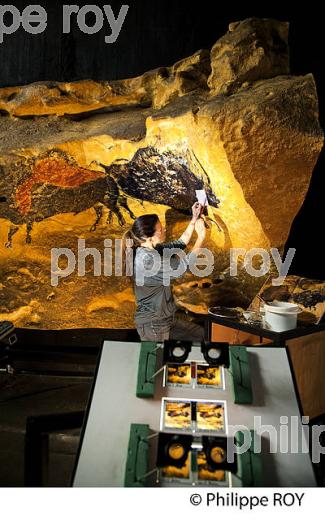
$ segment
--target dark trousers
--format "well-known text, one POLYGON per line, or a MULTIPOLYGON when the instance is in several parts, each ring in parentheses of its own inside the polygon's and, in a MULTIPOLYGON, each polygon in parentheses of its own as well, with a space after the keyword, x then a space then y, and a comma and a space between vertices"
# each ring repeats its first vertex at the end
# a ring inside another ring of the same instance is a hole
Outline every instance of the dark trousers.
POLYGON ((179 319, 180 318, 175 318, 171 323, 167 322, 152 322, 144 324, 138 324, 137 329, 138 333, 142 341, 150 341, 161 342, 168 339, 181 340, 185 340, 199 342, 204 340, 204 328, 192 322, 179 319))

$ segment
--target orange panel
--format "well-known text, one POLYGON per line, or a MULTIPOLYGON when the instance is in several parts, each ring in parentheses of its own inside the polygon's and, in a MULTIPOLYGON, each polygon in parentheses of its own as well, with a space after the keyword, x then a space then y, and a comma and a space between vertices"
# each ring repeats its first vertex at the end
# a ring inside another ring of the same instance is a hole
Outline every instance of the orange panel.
POLYGON ((304 414, 311 418, 315 418, 325 413, 325 387, 324 383, 325 365, 325 332, 322 331, 317 333, 288 341, 289 352, 295 374, 298 389, 304 414))
POLYGON ((211 340, 214 341, 227 342, 231 344, 238 345, 251 345, 263 343, 269 343, 272 341, 264 338, 261 342, 260 337, 252 334, 234 329, 221 325, 213 323, 211 331, 211 340))
MULTIPOLYGON (((310 417, 310 419, 317 417, 325 413, 325 387, 324 383, 325 365, 325 332, 323 331, 318 333, 288 341, 289 351, 301 402, 304 414, 310 417)), ((216 324, 212 324, 211 335, 211 341, 227 342, 236 345, 252 345, 261 343, 259 336, 254 335, 234 329, 216 324)), ((262 343, 271 343, 270 339, 263 339, 262 343)))

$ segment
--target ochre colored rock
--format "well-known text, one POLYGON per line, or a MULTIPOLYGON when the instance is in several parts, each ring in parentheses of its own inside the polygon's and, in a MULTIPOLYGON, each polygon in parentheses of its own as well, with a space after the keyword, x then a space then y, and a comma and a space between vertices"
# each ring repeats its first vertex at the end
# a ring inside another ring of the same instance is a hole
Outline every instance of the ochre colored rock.
POLYGON ((295 77, 288 74, 286 38, 287 24, 270 20, 248 20, 230 25, 230 33, 218 41, 211 52, 200 51, 170 67, 157 69, 135 79, 107 82, 46 83, 0 90, 0 223, 0 319, 11 319, 19 326, 46 328, 100 327, 115 328, 133 327, 134 304, 132 280, 124 276, 112 265, 113 276, 104 271, 106 255, 112 245, 112 259, 118 257, 121 237, 139 215, 155 212, 166 225, 168 238, 178 238, 188 223, 190 207, 195 202, 195 190, 204 188, 208 195, 211 222, 206 244, 214 254, 214 271, 200 280, 187 274, 175 284, 175 295, 180 307, 203 314, 210 305, 248 305, 266 278, 251 278, 242 267, 236 277, 229 276, 229 250, 235 247, 244 249, 277 247, 282 251, 292 223, 304 200, 315 164, 323 143, 323 134, 318 121, 318 103, 313 76, 295 77), (66 267, 66 257, 56 262, 54 251, 59 248, 69 249, 75 254, 76 266, 70 273, 53 283, 53 274, 66 267), (84 266, 80 249, 82 243, 88 248, 96 248, 97 252, 87 257, 84 266), (94 260, 100 256, 94 276, 94 260))
MULTIPOLYGON (((217 96, 203 106, 196 116, 199 136, 205 130, 207 142, 209 138, 212 146, 207 148, 206 154, 210 156, 209 162, 215 166, 215 172, 225 170, 225 162, 217 146, 222 145, 223 153, 234 178, 240 185, 244 199, 254 211, 254 215, 260 223, 270 245, 280 248, 285 244, 294 217, 300 209, 309 185, 311 174, 323 142, 323 136, 317 120, 318 106, 314 80, 311 74, 304 77, 279 76, 270 80, 256 82, 251 88, 243 89, 235 95, 225 98, 217 96)), ((225 187, 216 190, 225 200, 221 206, 228 205, 225 187)), ((236 212, 232 211, 232 217, 236 219, 236 212)), ((211 177, 215 179, 216 175, 211 172, 211 177)), ((238 243, 237 238, 232 244, 238 243)))
POLYGON ((88 80, 70 83, 50 82, 42 82, 20 87, 10 87, 0 89, 0 110, 16 117, 55 115, 59 116, 81 114, 88 112, 94 112, 105 109, 109 112, 123 108, 151 106, 160 108, 176 98, 198 89, 207 89, 207 79, 211 71, 209 51, 201 50, 193 55, 178 62, 171 67, 162 67, 146 73, 142 76, 125 80, 106 82, 99 82, 88 80))
POLYGON ((211 71, 210 54, 207 50, 200 50, 191 57, 183 59, 170 68, 160 69, 160 73, 157 75, 152 92, 152 104, 154 108, 161 108, 177 98, 189 93, 200 89, 204 90, 208 90, 207 84, 207 80, 211 71))
POLYGON ((211 51, 211 63, 212 71, 208 81, 210 89, 216 94, 227 94, 234 93, 242 84, 254 82, 258 80, 271 78, 280 75, 289 74, 288 23, 275 20, 251 18, 243 21, 230 24, 228 33, 217 41, 211 51))
POLYGON ((17 117, 53 115, 76 114, 99 110, 104 108, 117 109, 121 106, 128 107, 150 104, 151 100, 147 96, 146 90, 142 86, 142 77, 133 79, 111 82, 99 82, 87 80, 72 83, 48 82, 41 82, 19 87, 11 87, 0 89, 0 110, 17 117))

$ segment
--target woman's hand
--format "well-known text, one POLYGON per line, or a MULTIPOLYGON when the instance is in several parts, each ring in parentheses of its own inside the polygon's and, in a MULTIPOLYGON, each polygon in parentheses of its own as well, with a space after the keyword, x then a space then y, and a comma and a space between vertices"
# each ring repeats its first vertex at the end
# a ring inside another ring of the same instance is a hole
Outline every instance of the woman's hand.
POLYGON ((202 207, 200 203, 196 202, 192 207, 192 213, 193 215, 191 221, 184 232, 183 233, 180 238, 186 245, 188 245, 190 241, 197 222, 200 218, 201 210, 202 212, 202 207))
POLYGON ((198 222, 197 221, 200 217, 202 209, 202 205, 198 202, 195 202, 192 207, 192 222, 194 223, 198 222))
POLYGON ((206 229, 204 220, 201 218, 200 218, 196 221, 195 226, 195 231, 196 231, 198 236, 200 239, 204 239, 206 235, 206 229))

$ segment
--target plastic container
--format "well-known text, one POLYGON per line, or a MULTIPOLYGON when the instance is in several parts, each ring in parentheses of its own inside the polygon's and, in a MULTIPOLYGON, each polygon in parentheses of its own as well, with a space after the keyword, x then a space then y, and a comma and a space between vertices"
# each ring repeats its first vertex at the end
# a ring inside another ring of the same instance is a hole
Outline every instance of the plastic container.
POLYGON ((281 332, 293 329, 297 327, 297 317, 300 312, 302 312, 298 305, 292 303, 284 302, 274 301, 269 304, 264 304, 265 318, 265 325, 272 330, 277 332, 281 332))

